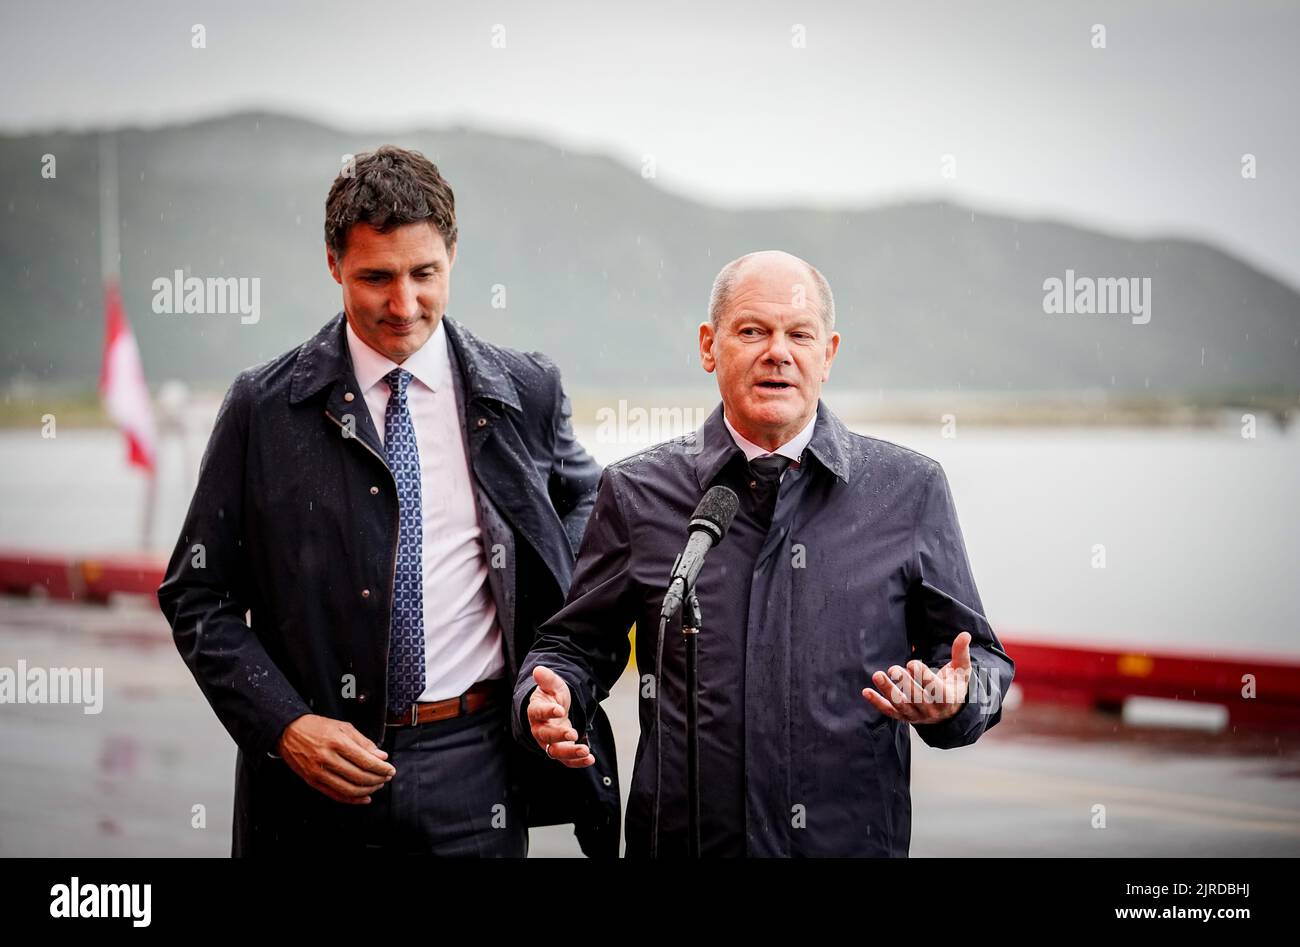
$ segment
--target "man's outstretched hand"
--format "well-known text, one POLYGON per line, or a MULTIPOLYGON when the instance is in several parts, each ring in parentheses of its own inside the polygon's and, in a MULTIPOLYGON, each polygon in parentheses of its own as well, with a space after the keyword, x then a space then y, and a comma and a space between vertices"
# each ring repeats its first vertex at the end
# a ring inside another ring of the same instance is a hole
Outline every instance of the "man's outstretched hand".
POLYGON ((277 752, 295 773, 312 787, 337 802, 349 804, 368 804, 372 793, 385 786, 397 770, 387 761, 387 754, 347 722, 318 715, 307 714, 298 718, 285 728, 278 743, 277 752))
POLYGON ((561 677, 549 669, 539 665, 533 670, 533 678, 538 686, 531 692, 527 713, 532 735, 549 757, 572 769, 594 765, 595 759, 587 745, 576 742, 580 736, 573 727, 568 716, 571 705, 571 696, 566 683, 561 677))
POLYGON ((910 661, 906 668, 896 665, 887 672, 877 670, 871 677, 879 692, 868 687, 861 692, 870 704, 887 716, 915 724, 938 722, 956 714, 965 702, 971 670, 969 645, 973 637, 967 632, 961 632, 954 641, 949 663, 936 672, 919 660, 910 661))

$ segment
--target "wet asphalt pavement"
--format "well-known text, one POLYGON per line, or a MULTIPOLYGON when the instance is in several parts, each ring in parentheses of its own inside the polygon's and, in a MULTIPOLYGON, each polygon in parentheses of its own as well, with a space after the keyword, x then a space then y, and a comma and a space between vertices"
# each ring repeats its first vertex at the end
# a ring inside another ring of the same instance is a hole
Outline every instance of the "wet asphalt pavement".
MULTIPOLYGON (((1101 712, 1025 705, 1005 710, 1002 722, 973 746, 951 751, 932 750, 913 735, 912 792, 913 817, 912 856, 1294 856, 1300 853, 1300 735, 1137 729, 1101 712)), ((0 704, 0 856, 223 856, 229 853, 235 749, 179 658, 161 614, 148 599, 123 599, 106 608, 0 597, 0 667, 103 667, 103 710, 95 715, 74 704, 0 704)), ((636 744, 635 678, 626 673, 605 705, 615 728, 625 800, 636 744)), ((533 829, 529 849, 532 856, 579 856, 569 827, 533 829)))

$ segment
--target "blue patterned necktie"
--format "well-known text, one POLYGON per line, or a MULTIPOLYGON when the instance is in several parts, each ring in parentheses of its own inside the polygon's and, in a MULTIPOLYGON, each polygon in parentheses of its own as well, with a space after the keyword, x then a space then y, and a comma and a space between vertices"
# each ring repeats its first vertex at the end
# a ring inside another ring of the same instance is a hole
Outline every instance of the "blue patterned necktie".
POLYGON ((412 376, 398 367, 384 377, 391 390, 385 413, 385 454, 397 486, 399 503, 399 533, 390 634, 388 702, 390 712, 406 716, 425 688, 425 659, 423 617, 422 522, 420 463, 416 439, 407 401, 407 387, 412 376))

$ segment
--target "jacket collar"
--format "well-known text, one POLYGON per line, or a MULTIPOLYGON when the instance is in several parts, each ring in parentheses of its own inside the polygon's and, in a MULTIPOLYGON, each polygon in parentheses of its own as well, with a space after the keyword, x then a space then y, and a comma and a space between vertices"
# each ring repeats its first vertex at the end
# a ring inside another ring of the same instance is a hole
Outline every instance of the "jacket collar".
MULTIPOLYGON (((720 402, 693 437, 697 438, 695 464, 697 479, 702 489, 707 489, 725 465, 735 456, 745 456, 727 429, 723 416, 723 407, 720 402)), ((851 470, 849 452, 846 445, 850 433, 848 429, 823 401, 819 400, 813 432, 805 454, 809 453, 839 480, 847 483, 851 470)))
MULTIPOLYGON (((290 404, 296 404, 311 397, 331 383, 355 377, 346 340, 346 315, 341 311, 300 348, 294 367, 290 392, 290 404)), ((463 372, 470 399, 489 399, 522 411, 517 389, 495 352, 488 346, 449 317, 444 316, 442 323, 446 331, 448 345, 454 350, 457 361, 463 372)))
POLYGON ((510 407, 517 411, 523 411, 517 388, 493 347, 482 341, 454 320, 444 316, 443 323, 446 327, 448 344, 454 351, 463 372, 470 398, 474 400, 489 399, 510 407))
POLYGON ((816 423, 808 449, 824 467, 842 482, 848 483, 851 472, 851 456, 848 444, 851 432, 823 401, 819 400, 816 423))

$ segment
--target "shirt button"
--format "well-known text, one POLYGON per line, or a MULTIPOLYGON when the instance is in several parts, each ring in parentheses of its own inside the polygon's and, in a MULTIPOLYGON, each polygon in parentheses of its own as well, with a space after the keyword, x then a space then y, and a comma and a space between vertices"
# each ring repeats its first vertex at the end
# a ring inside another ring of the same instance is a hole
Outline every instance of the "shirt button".
POLYGON ((346 392, 343 399, 347 402, 353 402, 355 395, 351 392, 346 392))
POLYGON ((361 691, 358 695, 357 699, 359 703, 363 704, 368 701, 369 694, 365 691, 361 691))
POLYGON ((605 786, 610 786, 612 782, 611 777, 605 776, 602 781, 605 786))
POLYGON ((487 426, 487 418, 479 417, 476 422, 477 427, 481 428, 487 426))
POLYGON ((757 488, 757 484, 758 485, 756 480, 751 480, 748 485, 752 488, 757 488))
POLYGON ((370 594, 370 589, 363 589, 361 593, 363 598, 369 598, 370 594))
POLYGON ((370 490, 370 495, 374 495, 378 494, 379 490, 380 489, 376 486, 371 485, 370 490))

